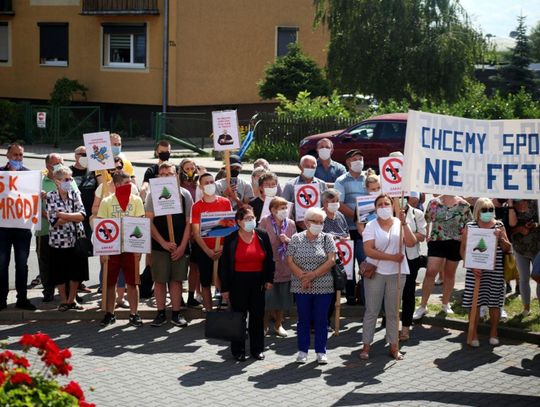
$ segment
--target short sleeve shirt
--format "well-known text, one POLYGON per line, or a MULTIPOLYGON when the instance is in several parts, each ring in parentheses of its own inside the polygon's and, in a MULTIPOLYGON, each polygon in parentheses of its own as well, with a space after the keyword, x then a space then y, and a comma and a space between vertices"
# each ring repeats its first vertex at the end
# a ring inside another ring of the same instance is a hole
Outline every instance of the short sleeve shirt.
MULTIPOLYGON (((191 223, 200 225, 201 213, 212 212, 232 211, 231 202, 227 199, 216 195, 216 200, 212 202, 206 202, 202 199, 194 203, 191 209, 191 223)), ((204 237, 204 241, 209 248, 212 249, 215 247, 216 238, 204 237)))
POLYGON ((115 194, 111 194, 101 201, 97 215, 98 218, 121 218, 126 216, 135 217, 140 217, 144 216, 144 206, 140 197, 131 193, 126 210, 124 211, 121 207, 115 194))
POLYGON ((57 224, 58 219, 56 215, 58 212, 73 213, 81 213, 84 217, 85 211, 79 192, 72 190, 68 192, 66 200, 63 200, 57 190, 46 193, 46 210, 48 215, 49 231, 49 246, 56 248, 70 248, 75 246, 76 237, 84 235, 81 222, 68 222, 62 225, 57 224))
POLYGON ((461 241, 461 236, 465 225, 473 220, 473 218, 470 206, 466 201, 462 201, 452 207, 448 207, 442 204, 438 198, 434 198, 429 203, 425 212, 425 217, 426 221, 431 223, 430 239, 438 241, 453 240, 461 241))
MULTIPOLYGON (((336 246, 334 240, 331 235, 324 233, 320 233, 314 241, 308 239, 306 231, 294 234, 288 246, 287 256, 291 256, 296 265, 306 272, 312 272, 322 265, 328 259, 328 253, 336 253, 336 246)), ((328 294, 334 292, 333 279, 330 271, 321 276, 313 280, 311 289, 307 290, 303 289, 300 282, 296 276, 292 275, 291 284, 291 292, 305 294, 328 294)))
MULTIPOLYGON (((340 192, 339 201, 348 206, 351 210, 355 211, 356 207, 356 197, 368 194, 365 187, 365 181, 366 177, 364 173, 360 174, 358 178, 353 177, 350 172, 348 172, 341 176, 335 181, 334 188, 340 192)), ((354 218, 345 217, 350 229, 356 230, 356 223, 354 218)))
MULTIPOLYGON (((236 180, 231 182, 237 182, 233 185, 233 189, 236 193, 238 197, 241 201, 251 200, 254 196, 251 184, 237 177, 236 180)), ((222 196, 227 188, 227 179, 221 179, 215 182, 216 186, 216 194, 222 196)), ((237 209, 236 201, 231 203, 233 210, 237 209)))
POLYGON ((331 160, 328 169, 325 169, 319 158, 317 161, 317 167, 315 173, 315 177, 324 181, 328 183, 334 183, 338 177, 348 172, 345 166, 335 161, 331 160))
MULTIPOLYGON (((394 222, 388 232, 382 229, 376 219, 367 223, 363 233, 363 241, 365 242, 373 240, 375 241, 375 249, 388 254, 395 254, 399 253, 400 241, 400 232, 401 224, 400 220, 396 218, 392 218, 394 222)), ((377 273, 384 275, 389 275, 398 274, 398 270, 401 270, 401 274, 409 274, 408 264, 405 256, 400 266, 395 261, 373 259, 368 257, 366 259, 368 262, 377 266, 377 273)), ((405 255, 405 249, 405 245, 403 243, 401 252, 405 255)))
POLYGON ((155 165, 150 166, 145 172, 143 179, 143 182, 149 182, 150 179, 156 178, 158 174, 159 167, 157 164, 153 164, 155 165))
POLYGON ((324 222, 323 232, 328 233, 334 236, 349 236, 349 230, 347 222, 345 216, 340 212, 336 212, 334 219, 331 219, 327 216, 324 222))

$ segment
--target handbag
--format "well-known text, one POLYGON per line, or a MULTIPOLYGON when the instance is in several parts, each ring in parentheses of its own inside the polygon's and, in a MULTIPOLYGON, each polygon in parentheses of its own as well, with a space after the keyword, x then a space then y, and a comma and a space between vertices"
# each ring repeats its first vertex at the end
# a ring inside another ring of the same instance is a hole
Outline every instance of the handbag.
MULTIPOLYGON (((360 275, 365 278, 372 279, 377 269, 379 261, 378 260, 377 265, 370 263, 366 260, 365 260, 361 262, 360 267, 360 275)), ((390 238, 385 248, 381 252, 385 252, 388 247, 390 243, 390 238)))
POLYGON ((504 272, 504 278, 506 282, 519 278, 519 273, 513 253, 505 253, 504 256, 503 260, 504 272))
POLYGON ((209 338, 229 341, 233 342, 244 341, 246 337, 246 320, 243 312, 239 312, 229 311, 223 312, 219 310, 215 311, 207 312, 206 316, 205 331, 205 337, 209 338))
POLYGON ((346 287, 347 279, 347 275, 345 271, 344 267, 338 255, 337 257, 334 265, 331 269, 332 277, 333 277, 334 289, 336 291, 344 291, 346 287))
POLYGON ((78 255, 82 257, 92 257, 93 255, 93 245, 90 239, 89 239, 85 237, 78 237, 75 242, 75 243, 74 247, 77 254, 78 255))

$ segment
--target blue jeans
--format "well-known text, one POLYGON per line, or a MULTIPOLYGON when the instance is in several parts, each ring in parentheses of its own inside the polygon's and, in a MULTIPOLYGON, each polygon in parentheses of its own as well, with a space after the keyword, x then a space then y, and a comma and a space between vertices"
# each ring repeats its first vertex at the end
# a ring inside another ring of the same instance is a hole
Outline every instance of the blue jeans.
POLYGON ((27 264, 30 248, 30 244, 32 235, 30 230, 13 228, 0 228, 0 301, 6 301, 9 290, 9 275, 8 273, 11 256, 11 250, 13 245, 15 260, 15 284, 17 292, 17 297, 18 301, 27 299, 27 288, 28 268, 27 264))
POLYGON ((314 344, 316 353, 326 353, 326 347, 328 332, 328 312, 332 299, 333 293, 328 294, 295 294, 295 300, 297 307, 298 318, 297 331, 297 336, 298 350, 307 353, 310 346, 310 338, 311 320, 314 324, 315 334, 314 344))

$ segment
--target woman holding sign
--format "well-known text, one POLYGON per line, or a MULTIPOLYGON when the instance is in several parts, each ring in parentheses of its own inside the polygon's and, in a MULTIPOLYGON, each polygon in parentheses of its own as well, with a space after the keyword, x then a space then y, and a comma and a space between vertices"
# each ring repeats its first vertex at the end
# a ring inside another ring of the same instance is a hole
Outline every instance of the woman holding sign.
MULTIPOLYGON (((466 253, 468 228, 492 229, 497 239, 497 244, 494 268, 492 270, 466 269, 465 290, 463 296, 463 308, 471 308, 469 315, 469 323, 473 324, 474 333, 470 345, 477 348, 479 344, 477 332, 480 305, 489 307, 490 321, 490 336, 489 343, 494 346, 499 344, 497 329, 500 316, 500 310, 504 303, 505 291, 505 286, 503 260, 503 253, 511 251, 511 245, 502 222, 495 220, 495 208, 490 198, 479 198, 475 204, 473 212, 474 221, 467 224, 463 233, 460 250, 463 258, 467 255, 472 255, 472 253, 466 253), (475 289, 475 282, 479 278, 478 298, 476 304, 473 304, 473 296, 475 289), (473 305, 477 306, 472 309, 473 305)), ((486 249, 477 246, 473 251, 486 249)))

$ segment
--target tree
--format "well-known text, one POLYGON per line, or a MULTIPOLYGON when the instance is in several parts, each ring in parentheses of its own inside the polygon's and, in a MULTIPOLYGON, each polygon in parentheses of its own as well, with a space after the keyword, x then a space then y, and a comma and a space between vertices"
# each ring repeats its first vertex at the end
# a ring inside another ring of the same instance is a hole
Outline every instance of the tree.
POLYGON ((320 96, 327 96, 330 92, 330 86, 322 71, 313 60, 303 53, 297 44, 293 43, 288 46, 289 51, 287 55, 279 57, 265 69, 265 78, 258 82, 259 94, 263 99, 271 99, 276 97, 278 93, 283 94, 288 100, 294 100, 300 91, 308 91, 313 97, 320 96))
POLYGON ((465 79, 472 76, 475 62, 481 58, 485 43, 481 35, 471 27, 466 12, 456 0, 314 0, 316 8, 315 23, 327 24, 330 34, 330 43, 328 57, 328 75, 331 83, 343 93, 354 93, 373 94, 378 100, 421 98, 454 101, 464 90, 465 79))
POLYGON ((528 36, 526 34, 525 17, 521 15, 518 19, 518 25, 516 29, 517 34, 515 47, 512 50, 509 64, 501 68, 498 75, 493 79, 498 83, 503 94, 515 94, 519 92, 522 87, 527 92, 535 96, 538 92, 537 80, 536 82, 533 72, 529 68, 531 61, 531 50, 528 36))
POLYGON ((531 30, 531 33, 529 37, 531 48, 531 59, 535 62, 540 62, 540 20, 535 27, 531 30))
POLYGON ((55 84, 54 88, 50 95, 50 104, 57 106, 65 106, 70 104, 72 100, 74 94, 79 93, 83 96, 86 96, 86 91, 88 91, 88 88, 76 80, 71 80, 66 77, 57 80, 55 84))

